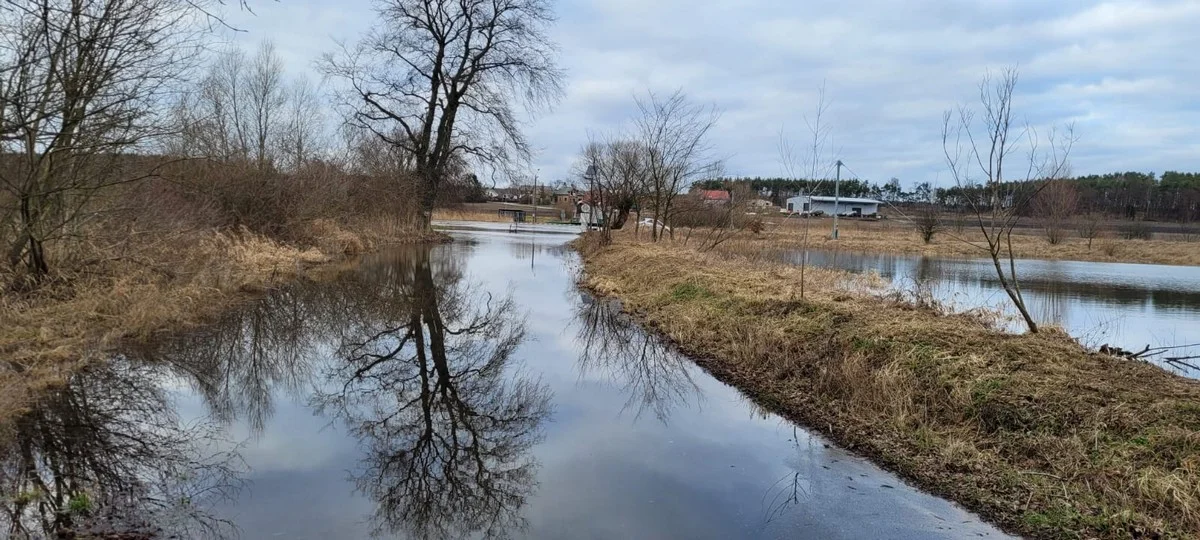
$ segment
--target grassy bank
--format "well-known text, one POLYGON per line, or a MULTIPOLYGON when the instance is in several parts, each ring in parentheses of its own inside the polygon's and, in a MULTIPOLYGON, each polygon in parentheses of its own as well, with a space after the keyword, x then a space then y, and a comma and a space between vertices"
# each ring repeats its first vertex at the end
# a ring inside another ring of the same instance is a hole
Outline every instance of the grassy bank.
MULTIPOLYGON (((831 219, 815 219, 809 224, 809 248, 818 249, 949 257, 988 257, 987 252, 976 245, 987 246, 981 234, 968 227, 961 231, 947 230, 936 234, 932 242, 927 245, 912 228, 896 221, 842 221, 838 241, 830 240, 831 219)), ((1093 239, 1090 246, 1086 238, 1064 238, 1060 244, 1053 245, 1035 231, 1018 231, 1013 237, 1013 247, 1017 257, 1027 259, 1091 261, 1178 265, 1200 265, 1200 242, 1179 237, 1173 240, 1144 240, 1119 238, 1112 235, 1093 239)), ((761 251, 762 247, 795 249, 803 245, 803 219, 793 218, 786 220, 777 220, 760 235, 743 233, 735 240, 749 249, 761 251)))
POLYGON ((72 255, 48 282, 26 293, 7 292, 0 296, 0 352, 7 360, 0 363, 0 427, 20 412, 39 390, 55 385, 84 363, 101 358, 107 347, 120 340, 143 339, 158 333, 201 323, 224 310, 276 284, 300 278, 316 278, 363 253, 391 243, 444 241, 441 233, 418 233, 382 219, 342 225, 326 220, 316 220, 305 228, 302 242, 285 243, 251 232, 194 231, 155 235, 126 245, 119 251, 72 246, 72 255))
POLYGON ((589 248, 582 240, 586 287, 622 299, 627 309, 674 341, 718 377, 743 389, 761 404, 825 434, 936 493, 954 499, 1014 532, 1041 538, 1194 537, 1200 533, 1200 384, 1149 365, 1093 354, 1063 334, 1011 335, 996 331, 981 319, 965 315, 947 315, 851 287, 850 276, 822 269, 808 269, 807 297, 798 299, 799 269, 692 251, 682 247, 620 241, 606 248, 589 248))

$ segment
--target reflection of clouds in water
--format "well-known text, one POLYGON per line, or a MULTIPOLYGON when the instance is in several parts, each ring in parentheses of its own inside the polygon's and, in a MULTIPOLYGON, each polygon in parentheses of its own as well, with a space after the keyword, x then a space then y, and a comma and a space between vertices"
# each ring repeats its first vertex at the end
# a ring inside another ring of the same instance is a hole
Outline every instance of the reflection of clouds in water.
POLYGON ((619 303, 584 293, 576 296, 575 305, 577 332, 577 348, 581 348, 577 364, 581 380, 593 372, 610 379, 629 395, 623 409, 634 409, 635 418, 640 417, 643 412, 650 411, 662 422, 666 423, 674 407, 701 403, 703 394, 692 378, 689 368, 692 361, 675 351, 668 343, 644 331, 637 322, 622 312, 619 303))

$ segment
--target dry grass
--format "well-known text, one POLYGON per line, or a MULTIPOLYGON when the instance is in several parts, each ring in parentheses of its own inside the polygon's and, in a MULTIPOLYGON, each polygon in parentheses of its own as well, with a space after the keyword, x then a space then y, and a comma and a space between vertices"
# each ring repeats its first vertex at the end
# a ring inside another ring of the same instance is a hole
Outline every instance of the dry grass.
MULTIPOLYGON (((966 227, 962 233, 949 229, 939 233, 927 245, 913 227, 894 222, 844 221, 840 227, 839 241, 829 240, 831 220, 819 219, 811 222, 809 248, 819 249, 934 256, 987 257, 987 251, 975 246, 986 245, 981 234, 966 227)), ((1089 249, 1087 239, 1073 237, 1065 238, 1058 245, 1052 245, 1037 231, 1019 231, 1013 235, 1014 250, 1018 258, 1052 260, 1067 260, 1182 265, 1200 265, 1200 246, 1180 235, 1177 240, 1135 240, 1114 237, 1097 239, 1089 249)), ((793 248, 802 246, 802 220, 796 219, 778 221, 763 234, 755 235, 748 233, 738 236, 737 242, 752 245, 769 245, 775 248, 793 248)))
POLYGON ((119 253, 82 245, 64 246, 72 251, 69 259, 64 257, 54 280, 29 293, 4 293, 0 298, 0 352, 7 362, 0 363, 0 425, 17 413, 39 389, 60 383, 72 370, 102 355, 104 350, 118 340, 147 338, 155 333, 198 324, 235 303, 276 284, 301 277, 311 277, 338 267, 337 263, 374 248, 384 238, 403 241, 431 241, 444 239, 444 234, 423 235, 380 221, 365 222, 351 231, 328 220, 316 220, 301 232, 308 247, 289 245, 246 231, 227 233, 212 231, 180 233, 139 240, 136 249, 126 244, 119 253))
POLYGON ((1018 336, 998 331, 977 317, 949 315, 861 292, 848 276, 827 270, 809 269, 807 298, 797 298, 798 268, 701 253, 678 246, 641 244, 622 239, 607 247, 584 246, 587 287, 623 299, 627 308, 672 339, 717 376, 745 390, 761 404, 815 428, 935 492, 957 500, 1017 533, 1042 538, 1194 537, 1200 534, 1200 382, 1180 378, 1153 366, 1091 353, 1060 332, 1018 336))

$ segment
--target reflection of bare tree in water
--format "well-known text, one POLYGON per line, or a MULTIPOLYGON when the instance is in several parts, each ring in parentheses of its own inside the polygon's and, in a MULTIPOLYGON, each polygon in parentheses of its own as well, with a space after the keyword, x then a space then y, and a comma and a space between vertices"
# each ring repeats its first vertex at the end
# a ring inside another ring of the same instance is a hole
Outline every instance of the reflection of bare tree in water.
MULTIPOLYGON (((321 345, 338 341, 343 334, 354 335, 365 325, 369 327, 398 303, 396 288, 381 285, 396 282, 398 270, 411 255, 407 250, 398 250, 364 265, 358 272, 335 281, 322 283, 302 282, 272 292, 261 299, 226 314, 211 325, 166 340, 140 345, 126 352, 129 356, 150 363, 165 365, 177 372, 204 398, 213 416, 226 423, 242 418, 253 433, 260 433, 274 411, 274 400, 281 393, 297 396, 311 390, 314 372, 322 360, 321 345)), ((462 277, 453 257, 441 257, 438 262, 440 275, 462 277)))
POLYGON ((524 327, 510 300, 495 300, 466 286, 460 266, 461 251, 470 245, 397 250, 363 265, 357 272, 331 283, 303 284, 272 292, 266 298, 228 315, 210 327, 128 353, 146 365, 169 367, 194 386, 220 421, 245 419, 252 431, 260 431, 273 411, 272 401, 282 391, 295 395, 317 386, 314 404, 344 420, 367 454, 355 477, 358 487, 377 502, 377 532, 404 531, 422 537, 455 537, 478 533, 498 535, 521 528, 520 511, 535 485, 536 464, 528 451, 540 438, 540 424, 550 414, 549 391, 544 385, 515 375, 511 356, 524 336, 524 327), (330 343, 337 350, 333 358, 325 357, 330 343))
POLYGON ((636 322, 621 312, 620 303, 599 299, 583 294, 577 305, 576 316, 579 326, 578 334, 582 349, 578 365, 582 377, 593 371, 598 371, 619 381, 629 396, 624 408, 636 407, 636 416, 647 410, 652 410, 658 419, 666 422, 673 407, 703 398, 701 391, 691 377, 688 367, 690 360, 673 350, 670 345, 644 331, 636 322))
POLYGON ((162 362, 185 374, 186 378, 205 399, 214 416, 226 423, 242 416, 254 432, 260 432, 273 412, 273 396, 280 390, 297 394, 311 380, 312 356, 328 318, 319 316, 317 306, 323 304, 314 297, 316 290, 298 286, 276 291, 261 300, 229 313, 210 326, 165 342, 143 347, 131 354, 142 359, 162 362))
POLYGON ((174 535, 191 538, 220 535, 230 531, 226 524, 206 514, 206 507, 235 493, 240 462, 234 454, 217 452, 207 455, 204 448, 218 446, 213 425, 182 426, 157 382, 159 375, 148 366, 131 364, 119 358, 78 371, 62 387, 49 390, 33 408, 10 425, 0 444, 0 523, 11 538, 78 537, 147 538, 174 535))
POLYGON ((339 353, 345 359, 328 373, 334 390, 318 396, 319 406, 340 415, 367 451, 363 469, 355 474, 359 488, 377 502, 376 523, 377 533, 403 531, 419 537, 442 538, 460 537, 475 533, 497 536, 523 528, 520 510, 535 485, 536 464, 528 450, 541 439, 540 426, 550 412, 550 392, 543 384, 512 374, 511 356, 525 335, 523 325, 510 300, 497 300, 477 293, 461 282, 461 274, 424 250, 388 266, 375 295, 387 301, 382 309, 373 309, 345 322, 339 353))

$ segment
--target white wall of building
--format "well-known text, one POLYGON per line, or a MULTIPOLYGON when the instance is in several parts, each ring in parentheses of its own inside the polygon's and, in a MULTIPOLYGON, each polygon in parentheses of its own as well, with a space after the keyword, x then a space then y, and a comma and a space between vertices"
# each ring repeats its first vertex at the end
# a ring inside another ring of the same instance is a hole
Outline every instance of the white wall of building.
POLYGON ((834 201, 823 198, 815 198, 806 196, 788 198, 786 210, 793 213, 805 213, 820 212, 826 215, 848 215, 857 213, 864 216, 879 213, 879 201, 851 198, 842 198, 836 206, 834 201))

